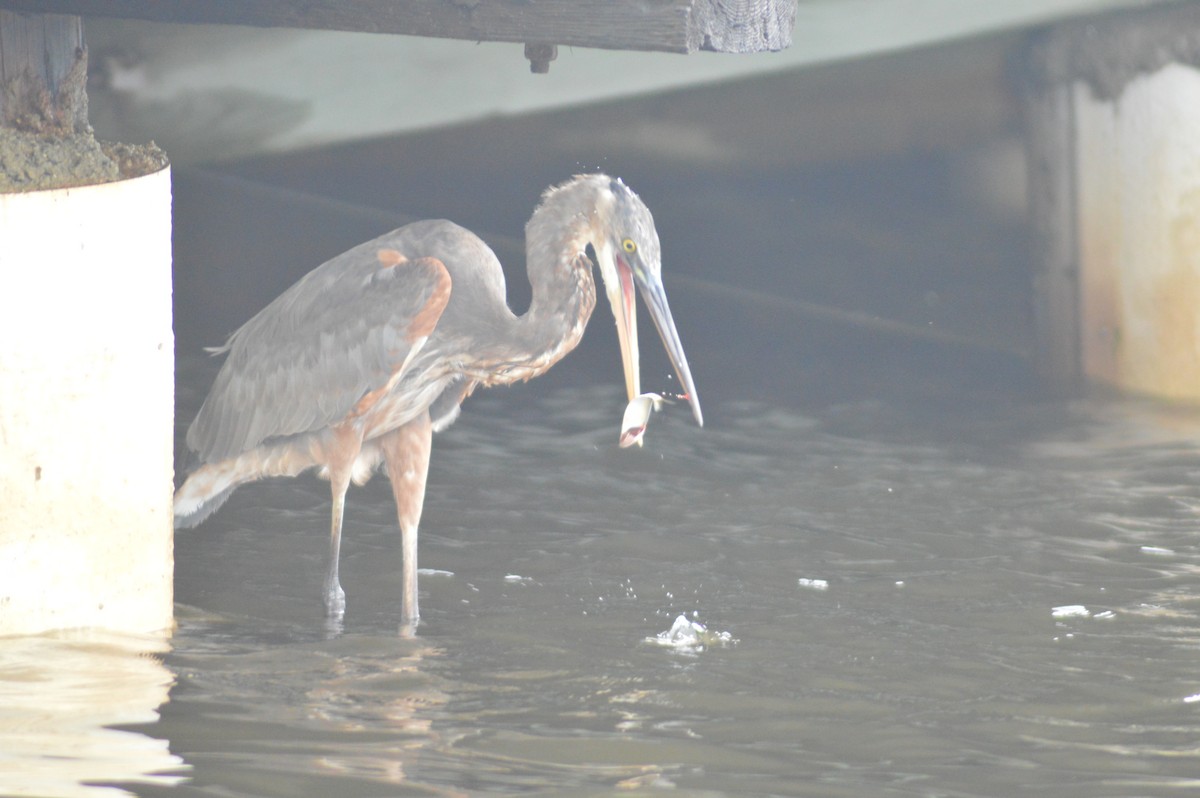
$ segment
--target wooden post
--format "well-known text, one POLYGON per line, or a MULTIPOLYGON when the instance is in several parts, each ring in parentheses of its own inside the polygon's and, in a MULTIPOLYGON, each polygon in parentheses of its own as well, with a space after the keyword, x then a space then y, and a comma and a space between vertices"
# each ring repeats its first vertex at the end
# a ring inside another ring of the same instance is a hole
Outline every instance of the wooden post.
POLYGON ((1105 384, 1123 391, 1186 401, 1200 401, 1200 69, 1200 5, 1184 4, 1063 24, 1038 37, 1028 51, 1031 78, 1026 103, 1030 141, 1030 204, 1033 215, 1040 372, 1059 390, 1079 389, 1086 382, 1105 384))
POLYGON ((121 180, 115 164, 105 183, 62 187, 61 172, 70 175, 70 158, 55 160, 72 142, 96 148, 86 119, 86 57, 79 18, 0 13, 0 145, 10 149, 3 164, 22 159, 21 174, 50 174, 53 187, 0 193, 0 636, 87 626, 143 634, 166 631, 173 624, 172 581, 173 342, 171 330, 170 170, 121 180))
POLYGON ((1026 103, 1026 130, 1030 220, 1032 225, 1033 291, 1037 358, 1036 367, 1043 384, 1056 396, 1069 396, 1081 387, 1079 279, 1075 216, 1074 108, 1069 86, 1053 85, 1032 88, 1026 103))
POLYGON ((86 57, 81 18, 76 16, 22 14, 0 10, 0 126, 35 132, 60 135, 82 132, 87 129, 86 57))

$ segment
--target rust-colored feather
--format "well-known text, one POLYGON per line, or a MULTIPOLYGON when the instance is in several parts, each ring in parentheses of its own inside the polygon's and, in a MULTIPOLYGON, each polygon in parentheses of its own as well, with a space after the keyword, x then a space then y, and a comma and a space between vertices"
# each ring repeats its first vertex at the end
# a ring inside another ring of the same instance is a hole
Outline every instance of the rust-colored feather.
POLYGON ((407 338, 411 342, 427 337, 432 333, 450 300, 452 283, 449 273, 441 261, 431 257, 425 257, 411 262, 411 268, 425 268, 431 273, 433 287, 425 304, 417 313, 409 324, 407 338))

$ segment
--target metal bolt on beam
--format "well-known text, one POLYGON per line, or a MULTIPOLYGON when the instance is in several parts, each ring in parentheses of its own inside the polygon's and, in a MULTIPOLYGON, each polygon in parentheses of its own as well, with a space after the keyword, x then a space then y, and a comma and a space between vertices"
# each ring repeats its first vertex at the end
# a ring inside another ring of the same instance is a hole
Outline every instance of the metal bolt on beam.
POLYGON ((557 46, 553 44, 544 44, 526 43, 524 49, 524 55, 530 62, 531 72, 535 74, 545 74, 549 72, 550 62, 557 58, 557 46))

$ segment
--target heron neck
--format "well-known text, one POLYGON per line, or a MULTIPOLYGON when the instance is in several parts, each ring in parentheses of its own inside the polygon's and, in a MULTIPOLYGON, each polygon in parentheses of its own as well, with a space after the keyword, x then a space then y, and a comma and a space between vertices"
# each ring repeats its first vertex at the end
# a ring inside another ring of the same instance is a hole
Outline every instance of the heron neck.
POLYGON ((532 359, 544 364, 545 370, 577 345, 594 308, 596 299, 591 260, 585 252, 593 237, 593 222, 599 192, 590 176, 578 179, 548 192, 526 226, 526 249, 527 269, 532 291, 531 305, 521 321, 529 352, 540 353, 532 359))

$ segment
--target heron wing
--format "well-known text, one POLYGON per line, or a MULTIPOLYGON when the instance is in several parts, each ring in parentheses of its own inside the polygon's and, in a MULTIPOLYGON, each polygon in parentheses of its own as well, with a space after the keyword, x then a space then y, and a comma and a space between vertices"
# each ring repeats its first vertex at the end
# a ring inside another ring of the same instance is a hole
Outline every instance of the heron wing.
POLYGON ((405 253, 403 228, 345 252, 308 273, 235 332, 223 349, 229 355, 188 434, 187 443, 207 463, 237 455, 269 439, 315 431, 345 419, 365 396, 397 381, 435 327, 450 297, 451 280, 440 259, 405 253))

